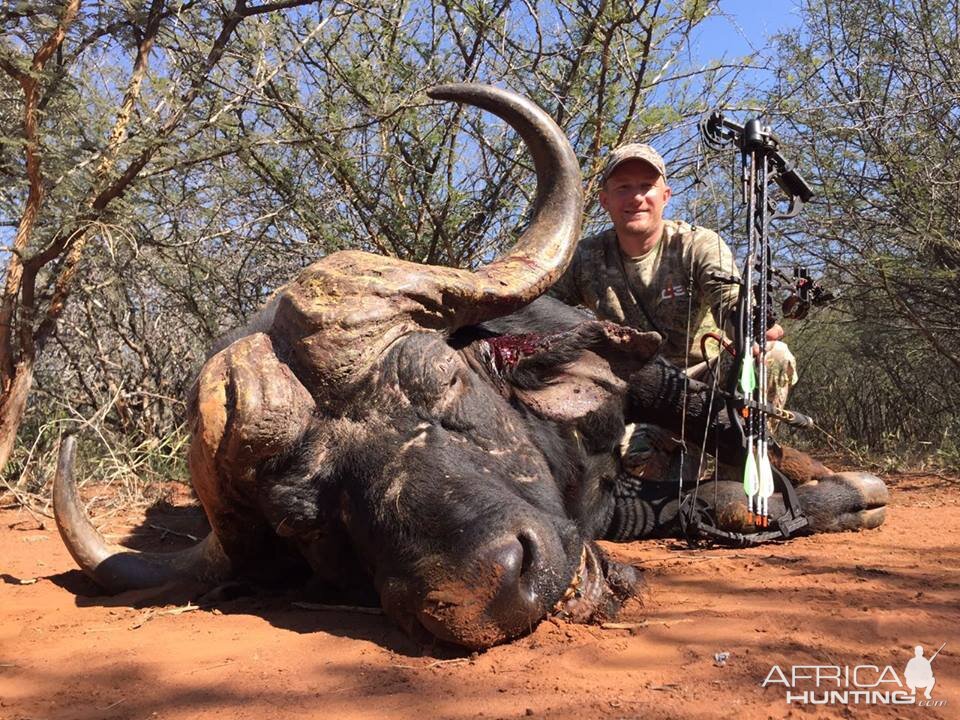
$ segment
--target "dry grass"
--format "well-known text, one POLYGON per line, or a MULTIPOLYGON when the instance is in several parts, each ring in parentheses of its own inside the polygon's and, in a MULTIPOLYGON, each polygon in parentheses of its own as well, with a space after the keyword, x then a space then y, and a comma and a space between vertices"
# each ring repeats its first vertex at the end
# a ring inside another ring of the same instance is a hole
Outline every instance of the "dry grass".
POLYGON ((182 424, 162 438, 132 438, 107 430, 102 424, 72 419, 57 419, 39 426, 28 444, 18 446, 0 482, 0 507, 26 506, 39 513, 49 515, 51 498, 50 491, 57 464, 60 437, 68 432, 79 432, 75 474, 79 486, 96 486, 95 494, 90 499, 90 510, 99 515, 150 505, 164 496, 163 483, 170 481, 187 482, 186 451, 189 438, 182 424))

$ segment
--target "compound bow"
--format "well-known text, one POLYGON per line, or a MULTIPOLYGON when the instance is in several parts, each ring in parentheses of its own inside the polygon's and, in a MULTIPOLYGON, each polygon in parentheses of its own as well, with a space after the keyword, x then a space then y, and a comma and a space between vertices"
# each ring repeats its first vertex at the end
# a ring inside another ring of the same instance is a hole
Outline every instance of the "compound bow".
MULTIPOLYGON (((775 407, 767 399, 766 332, 777 320, 771 306, 772 278, 786 276, 772 267, 769 237, 770 221, 795 217, 814 194, 807 183, 779 152, 779 140, 757 118, 740 125, 727 119, 720 111, 715 111, 700 124, 701 136, 708 147, 718 150, 734 145, 740 153, 743 203, 747 206, 747 253, 741 279, 731 275, 714 275, 717 281, 739 285, 740 291, 733 322, 735 369, 727 377, 725 387, 719 391, 741 436, 744 455, 743 485, 751 520, 759 530, 751 533, 737 533, 717 528, 695 493, 687 495, 681 505, 680 520, 687 537, 693 541, 705 536, 741 545, 788 537, 808 524, 790 481, 771 465, 769 458, 770 439, 767 418, 772 417, 798 427, 813 427, 812 419, 802 414, 775 407), (769 499, 777 488, 783 495, 787 511, 776 519, 776 530, 770 530, 769 499), (769 188, 774 184, 782 191, 783 197, 775 197, 769 188), (779 207, 785 199, 789 203, 786 208, 779 207)), ((833 297, 811 280, 805 267, 794 271, 794 287, 783 308, 785 317, 803 317, 811 304, 822 304, 833 297)))

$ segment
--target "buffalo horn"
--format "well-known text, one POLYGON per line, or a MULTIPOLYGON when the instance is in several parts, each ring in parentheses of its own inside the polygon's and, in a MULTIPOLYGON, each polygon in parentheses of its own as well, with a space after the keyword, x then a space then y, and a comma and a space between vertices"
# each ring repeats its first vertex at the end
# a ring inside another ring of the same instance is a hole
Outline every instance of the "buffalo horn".
POLYGON ((281 292, 270 336, 290 346, 287 362, 320 404, 335 403, 341 389, 371 369, 390 345, 409 332, 424 330, 447 332, 512 313, 535 299, 557 281, 569 263, 579 237, 583 197, 578 163, 568 140, 549 115, 532 102, 511 92, 485 85, 457 84, 436 86, 428 91, 433 98, 458 101, 485 109, 504 119, 520 134, 532 156, 537 176, 537 191, 529 225, 510 252, 475 271, 420 264, 358 251, 335 252, 308 267, 281 292))
POLYGON ((426 92, 431 98, 461 102, 489 111, 503 119, 519 133, 532 156, 537 178, 537 191, 529 225, 508 254, 477 270, 476 295, 473 299, 476 315, 454 319, 458 326, 507 314, 532 301, 557 281, 567 266, 579 238, 583 201, 582 183, 579 165, 567 137, 546 112, 526 98, 492 86, 473 84, 448 84, 433 87, 426 92))
POLYGON ((100 586, 112 594, 126 590, 158 587, 176 579, 190 578, 201 582, 213 584, 227 577, 230 569, 229 563, 215 535, 211 533, 196 545, 178 552, 162 553, 138 552, 125 547, 108 543, 90 521, 82 507, 73 474, 75 451, 75 436, 67 436, 62 440, 53 488, 54 513, 59 531, 67 548, 82 570, 100 586))

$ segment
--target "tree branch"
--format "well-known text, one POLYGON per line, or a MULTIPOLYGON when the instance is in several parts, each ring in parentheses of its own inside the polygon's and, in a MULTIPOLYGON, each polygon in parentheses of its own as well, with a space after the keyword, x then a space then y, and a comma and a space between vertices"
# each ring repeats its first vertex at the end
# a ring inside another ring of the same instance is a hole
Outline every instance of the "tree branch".
POLYGON ((28 180, 28 194, 21 219, 18 225, 7 266, 5 284, 0 309, 0 390, 7 391, 14 372, 15 361, 12 340, 13 322, 23 275, 23 257, 33 232, 44 198, 37 109, 39 97, 39 84, 38 77, 46 63, 63 41, 68 28, 76 18, 80 4, 80 0, 70 0, 64 6, 56 28, 33 56, 29 73, 21 71, 7 61, 2 62, 3 69, 20 83, 24 98, 23 123, 25 161, 28 180))

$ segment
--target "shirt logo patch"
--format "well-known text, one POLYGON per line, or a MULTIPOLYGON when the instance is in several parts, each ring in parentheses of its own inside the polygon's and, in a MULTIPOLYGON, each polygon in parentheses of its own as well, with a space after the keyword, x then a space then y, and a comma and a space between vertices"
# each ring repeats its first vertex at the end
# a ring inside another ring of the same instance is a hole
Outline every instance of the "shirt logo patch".
POLYGON ((666 300, 685 296, 687 294, 684 285, 672 285, 664 288, 661 294, 661 299, 666 300))

